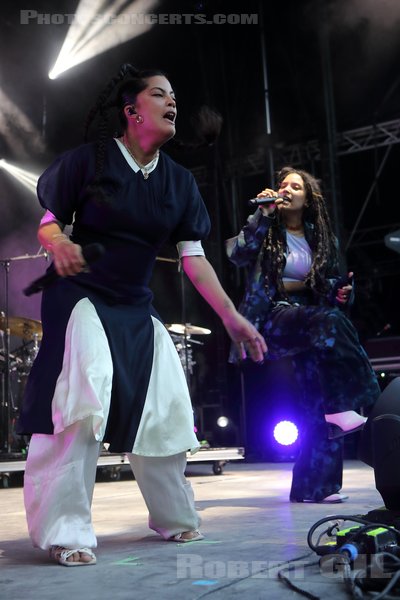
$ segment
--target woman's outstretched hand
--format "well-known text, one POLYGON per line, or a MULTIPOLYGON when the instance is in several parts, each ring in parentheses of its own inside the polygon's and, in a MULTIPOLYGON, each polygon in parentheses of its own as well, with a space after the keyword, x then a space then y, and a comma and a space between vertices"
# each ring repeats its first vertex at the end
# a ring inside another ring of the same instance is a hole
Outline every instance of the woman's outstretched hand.
POLYGON ((268 349, 265 341, 263 337, 252 324, 239 313, 235 312, 230 315, 228 319, 223 320, 223 323, 228 334, 237 347, 241 358, 244 359, 249 355, 254 362, 261 363, 264 361, 264 356, 268 349))
MULTIPOLYGON (((60 277, 75 275, 87 268, 85 260, 82 253, 82 247, 78 244, 73 243, 65 233, 63 233, 58 223, 51 220, 40 225, 38 232, 38 239, 41 244, 52 256, 55 269, 57 273, 60 277)), ((48 213, 54 218, 54 214, 48 213)))
POLYGON ((54 264, 56 271, 61 277, 75 275, 85 269, 86 264, 82 254, 82 250, 81 246, 72 242, 65 236, 65 239, 60 238, 56 243, 52 244, 51 253, 52 251, 54 264))
POLYGON ((212 266, 204 256, 183 256, 182 261, 184 270, 193 284, 201 295, 215 311, 221 319, 229 336, 239 349, 241 358, 245 359, 248 353, 253 361, 261 363, 264 359, 264 355, 267 351, 267 346, 264 339, 254 326, 237 311, 232 301, 224 291, 212 266))

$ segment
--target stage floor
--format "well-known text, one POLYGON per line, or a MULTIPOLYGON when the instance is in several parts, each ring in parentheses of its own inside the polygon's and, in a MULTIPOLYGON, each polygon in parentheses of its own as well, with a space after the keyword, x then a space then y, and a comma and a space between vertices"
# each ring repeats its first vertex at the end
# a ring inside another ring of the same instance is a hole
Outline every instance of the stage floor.
POLYGON ((310 527, 318 520, 329 515, 361 515, 383 505, 376 488, 372 469, 357 461, 346 461, 345 466, 343 492, 350 496, 347 502, 335 505, 313 504, 292 504, 288 501, 292 463, 261 464, 227 463, 222 475, 213 475, 205 464, 189 464, 187 473, 194 490, 197 508, 203 519, 202 530, 207 539, 199 542, 184 544, 165 542, 147 527, 147 511, 136 483, 128 473, 123 473, 120 481, 98 481, 95 487, 93 507, 94 526, 98 536, 97 565, 70 569, 50 563, 45 552, 32 548, 27 534, 20 481, 16 481, 8 488, 0 489, 0 597, 9 600, 66 600, 72 598, 104 600, 130 600, 134 598, 157 600, 187 600, 208 597, 214 600, 237 598, 280 600, 301 598, 276 577, 285 562, 303 557, 289 577, 295 584, 317 598, 341 600, 349 597, 340 574, 322 573, 318 565, 307 567, 307 563, 315 562, 318 557, 308 549, 306 538, 310 527))

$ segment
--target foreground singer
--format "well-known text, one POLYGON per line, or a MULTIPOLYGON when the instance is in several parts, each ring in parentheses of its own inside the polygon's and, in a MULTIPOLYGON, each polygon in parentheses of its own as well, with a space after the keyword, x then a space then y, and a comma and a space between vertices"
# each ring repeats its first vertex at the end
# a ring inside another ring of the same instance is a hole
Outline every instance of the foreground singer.
POLYGON ((64 566, 94 565, 96 541, 91 518, 91 505, 100 441, 108 442, 111 452, 126 452, 149 511, 149 526, 166 540, 191 541, 202 539, 190 483, 185 480, 186 452, 200 447, 194 433, 192 410, 182 366, 172 340, 152 308, 152 295, 148 287, 156 256, 163 243, 170 240, 178 245, 185 271, 202 296, 218 314, 234 343, 243 343, 255 361, 261 361, 266 348, 262 335, 234 309, 206 258, 199 241, 209 234, 209 218, 193 176, 158 149, 175 134, 176 102, 170 83, 160 71, 140 72, 125 64, 99 97, 88 119, 88 127, 95 116, 100 116, 98 143, 84 145, 62 155, 41 176, 38 186, 39 201, 46 211, 37 234, 42 245, 53 254, 53 266, 60 277, 44 291, 42 302, 43 341, 28 381, 19 427, 20 433, 32 433, 25 474, 25 503, 30 536, 35 546, 50 550, 50 556, 64 566), (107 114, 116 107, 123 132, 119 138, 107 138, 107 114), (83 259, 82 247, 95 243, 103 245, 105 253, 87 267, 83 259), (62 232, 64 225, 74 223, 70 239, 62 232))

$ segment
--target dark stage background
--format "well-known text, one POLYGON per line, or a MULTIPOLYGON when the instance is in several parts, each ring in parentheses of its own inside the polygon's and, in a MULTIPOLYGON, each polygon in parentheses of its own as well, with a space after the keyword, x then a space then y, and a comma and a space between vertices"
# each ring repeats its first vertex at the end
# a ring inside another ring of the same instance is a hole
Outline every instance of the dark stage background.
MULTIPOLYGON (((384 236, 400 228, 399 177, 400 151, 400 5, 398 0, 345 0, 221 1, 160 1, 149 11, 155 14, 193 15, 192 24, 156 24, 145 34, 109 49, 51 80, 47 77, 69 28, 67 18, 41 25, 36 18, 21 24, 21 10, 31 9, 40 14, 74 14, 78 1, 30 1, 2 1, 0 19, 0 158, 38 175, 56 155, 82 142, 84 119, 97 95, 123 62, 165 69, 176 91, 178 102, 177 137, 188 142, 195 138, 192 117, 203 103, 219 111, 225 121, 218 143, 196 152, 179 152, 170 144, 164 149, 195 173, 214 225, 205 249, 229 294, 238 303, 244 288, 243 275, 227 263, 223 250, 223 240, 237 232, 249 212, 247 201, 273 182, 273 172, 287 163, 301 166, 322 178, 335 226, 350 269, 355 272, 357 299, 352 316, 364 342, 379 335, 398 339, 400 326, 398 304, 400 254, 384 245, 384 236), (212 20, 215 15, 255 15, 257 24, 194 24, 193 16, 205 14, 212 20)), ((193 344, 194 365, 192 383, 194 403, 211 439, 214 416, 227 412, 237 424, 234 441, 243 440, 243 396, 239 371, 226 363, 230 344, 217 318, 179 273, 175 262, 157 262, 153 280, 155 306, 167 323, 186 321, 212 330, 211 335, 194 338, 203 344, 193 344), (183 315, 182 286, 187 310, 183 315)), ((0 258, 37 254, 36 228, 42 212, 34 195, 7 172, 0 168, 0 258)), ((21 292, 30 280, 42 274, 47 262, 43 258, 12 261, 9 276, 9 315, 39 319, 39 297, 26 298, 21 292)), ((262 418, 268 419, 280 401, 279 394, 266 386, 262 418)), ((257 417, 259 402, 246 395, 246 411, 257 417)), ((1 274, 0 310, 5 310, 4 268, 1 274)), ((274 369, 285 387, 291 376, 283 369, 274 369)), ((165 248, 162 257, 176 257, 174 248, 165 248)), ((124 2, 123 7, 142 12, 136 3, 124 2)), ((99 13, 103 13, 113 2, 99 2, 99 13)), ((259 435, 253 424, 246 437, 259 435)), ((13 348, 21 342, 13 337, 13 348)))

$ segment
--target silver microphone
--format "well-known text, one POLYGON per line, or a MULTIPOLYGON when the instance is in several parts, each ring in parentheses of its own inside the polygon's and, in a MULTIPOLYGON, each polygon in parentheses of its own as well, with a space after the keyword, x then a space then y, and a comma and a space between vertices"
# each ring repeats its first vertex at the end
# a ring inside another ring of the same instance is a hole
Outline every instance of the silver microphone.
POLYGON ((274 197, 254 198, 250 199, 248 203, 253 206, 260 206, 269 204, 273 204, 276 200, 278 198, 285 200, 289 202, 291 201, 289 197, 288 197, 283 194, 277 194, 279 195, 274 197))

